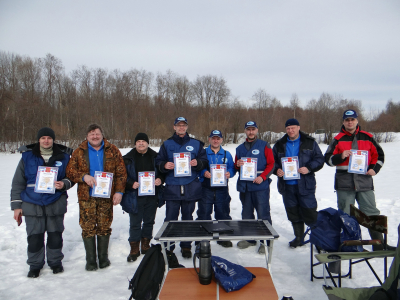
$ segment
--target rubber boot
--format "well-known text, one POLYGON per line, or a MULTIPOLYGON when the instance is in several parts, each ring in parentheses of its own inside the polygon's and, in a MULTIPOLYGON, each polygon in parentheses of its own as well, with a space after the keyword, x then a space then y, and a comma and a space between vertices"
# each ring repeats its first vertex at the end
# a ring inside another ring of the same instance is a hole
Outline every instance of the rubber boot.
POLYGON ((85 269, 88 271, 94 271, 98 269, 96 253, 96 241, 95 236, 87 238, 83 238, 84 245, 86 253, 86 264, 85 269))
POLYGON ((140 256, 139 245, 140 242, 138 241, 133 241, 135 242, 130 242, 130 246, 131 248, 130 253, 127 258, 127 262, 132 262, 137 260, 137 256, 138 257, 140 256))
MULTIPOLYGON (((383 234, 377 231, 373 231, 375 230, 368 229, 369 233, 371 237, 371 239, 378 240, 379 240, 383 243, 380 245, 373 245, 372 247, 373 251, 384 250, 384 245, 383 247, 384 241, 383 234)), ((391 246, 387 245, 387 250, 396 250, 396 247, 391 246)))
POLYGON ((305 245, 304 244, 303 238, 304 232, 304 226, 305 228, 304 222, 294 222, 292 224, 295 237, 292 241, 289 242, 289 246, 292 248, 294 248, 305 245))
POLYGON ((97 246, 99 263, 99 267, 101 268, 105 268, 111 265, 109 258, 108 260, 108 250, 110 235, 106 235, 104 236, 97 236, 97 246))

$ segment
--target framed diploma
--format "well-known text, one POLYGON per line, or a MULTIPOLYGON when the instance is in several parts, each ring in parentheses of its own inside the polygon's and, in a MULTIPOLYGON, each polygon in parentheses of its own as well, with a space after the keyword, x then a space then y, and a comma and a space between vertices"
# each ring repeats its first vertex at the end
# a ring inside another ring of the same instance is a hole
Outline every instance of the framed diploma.
POLYGON ((181 153, 175 153, 173 154, 174 164, 175 165, 174 170, 174 176, 177 177, 191 176, 191 165, 190 167, 191 156, 190 152, 183 152, 181 153))
POLYGON ((240 180, 244 180, 253 181, 257 176, 257 158, 247 157, 244 157, 240 158, 244 161, 244 165, 242 167, 241 165, 240 174, 240 180))
POLYGON ((348 172, 349 173, 366 174, 368 170, 368 151, 366 150, 355 150, 351 149, 351 154, 349 159, 348 172))
POLYGON ((39 166, 38 168, 35 185, 34 192, 39 193, 45 193, 54 194, 56 189, 55 187, 55 183, 57 178, 58 172, 58 167, 51 167, 39 166))
POLYGON ((225 164, 211 164, 210 167, 211 178, 210 181, 210 186, 214 187, 223 186, 227 186, 227 180, 225 175, 227 171, 227 165, 225 164))
POLYGON ((97 171, 95 171, 95 173, 94 177, 96 181, 96 185, 92 189, 92 197, 110 198, 113 178, 113 173, 97 171))
POLYGON ((281 158, 282 165, 282 169, 284 173, 283 179, 286 180, 300 179, 300 173, 298 172, 299 166, 299 161, 297 156, 293 156, 295 157, 285 157, 281 158))
POLYGON ((138 172, 139 187, 138 192, 138 196, 156 195, 155 194, 155 173, 156 172, 152 171, 144 172, 138 172))

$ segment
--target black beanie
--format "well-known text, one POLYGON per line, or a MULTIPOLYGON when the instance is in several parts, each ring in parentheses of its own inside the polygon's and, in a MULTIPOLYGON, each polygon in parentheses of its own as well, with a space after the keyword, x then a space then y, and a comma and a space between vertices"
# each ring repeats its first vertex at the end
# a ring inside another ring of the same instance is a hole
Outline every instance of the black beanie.
POLYGON ((142 133, 138 133, 135 138, 135 143, 139 140, 143 140, 147 142, 149 145, 149 139, 147 135, 148 134, 142 133))
POLYGON ((54 142, 55 138, 55 134, 53 130, 51 128, 47 127, 44 127, 40 129, 37 134, 37 139, 38 141, 41 137, 46 136, 50 136, 53 140, 54 142))

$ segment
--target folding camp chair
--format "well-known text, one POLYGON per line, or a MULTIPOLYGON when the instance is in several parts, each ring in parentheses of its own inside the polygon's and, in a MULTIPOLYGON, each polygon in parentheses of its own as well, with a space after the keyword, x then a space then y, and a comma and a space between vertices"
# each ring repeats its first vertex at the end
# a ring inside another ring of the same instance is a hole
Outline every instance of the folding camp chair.
MULTIPOLYGON (((321 264, 324 264, 324 275, 326 271, 334 286, 337 287, 335 280, 336 278, 338 281, 338 286, 341 287, 341 279, 347 277, 351 278, 352 266, 361 262, 366 262, 372 272, 380 284, 383 285, 381 280, 368 260, 372 258, 380 257, 384 257, 384 277, 386 280, 387 274, 387 255, 378 255, 378 251, 370 252, 364 251, 366 252, 342 252, 342 247, 347 246, 370 245, 376 246, 383 245, 384 252, 387 248, 387 216, 382 215, 372 216, 367 216, 353 205, 350 205, 350 215, 355 217, 360 225, 366 227, 367 229, 379 232, 383 234, 384 239, 383 244, 381 240, 356 240, 344 241, 340 246, 337 253, 321 253, 314 256, 320 261, 314 264, 313 257, 311 257, 311 282, 313 278, 320 279, 325 278, 325 276, 318 277, 313 273, 313 268, 321 264), (345 257, 349 260, 349 269, 347 274, 343 275, 341 273, 341 265, 340 261, 346 259, 331 259, 336 256, 345 257), (332 275, 332 274, 326 264, 335 262, 338 261, 338 275, 332 275), (329 257, 328 261, 325 259, 321 259, 324 257, 329 257)), ((311 256, 313 256, 313 248, 311 244, 311 256)))
MULTIPOLYGON (((373 294, 379 290, 384 290, 383 294, 389 293, 389 292, 393 293, 393 284, 396 288, 397 285, 397 296, 400 293, 398 283, 395 282, 399 280, 400 258, 400 224, 398 230, 398 242, 397 247, 395 251, 386 251, 384 250, 372 252, 367 252, 363 254, 366 255, 375 254, 375 257, 390 257, 394 256, 392 263, 390 268, 389 275, 381 286, 376 286, 367 288, 351 288, 331 287, 324 284, 323 288, 329 300, 343 300, 347 299, 358 300, 365 300, 369 299, 373 294)), ((316 255, 317 259, 325 263, 334 260, 327 257, 333 254, 330 254, 320 254, 316 255)), ((339 260, 348 259, 347 254, 343 255, 342 253, 334 253, 340 256, 339 260)), ((364 253, 355 253, 361 255, 364 253)))

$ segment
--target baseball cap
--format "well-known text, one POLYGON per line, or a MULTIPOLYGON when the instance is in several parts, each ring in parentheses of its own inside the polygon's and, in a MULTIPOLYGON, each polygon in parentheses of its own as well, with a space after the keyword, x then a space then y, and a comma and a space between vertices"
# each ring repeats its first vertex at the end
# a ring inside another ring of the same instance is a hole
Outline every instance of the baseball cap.
POLYGON ((219 138, 223 138, 222 133, 218 130, 212 130, 209 136, 210 138, 216 136, 221 137, 219 138))
POLYGON ((183 117, 179 117, 175 119, 174 125, 175 125, 180 122, 186 122, 184 123, 188 124, 187 119, 183 117))
POLYGON ((257 122, 252 121, 248 121, 245 125, 244 129, 245 127, 245 129, 249 127, 253 127, 258 128, 257 124, 255 123, 257 122))
POLYGON ((288 119, 285 124, 285 127, 297 125, 298 126, 300 125, 297 119, 293 118, 289 119, 288 119))
POLYGON ((357 118, 358 116, 355 110, 346 110, 343 115, 343 120, 347 119, 348 118, 357 118))

